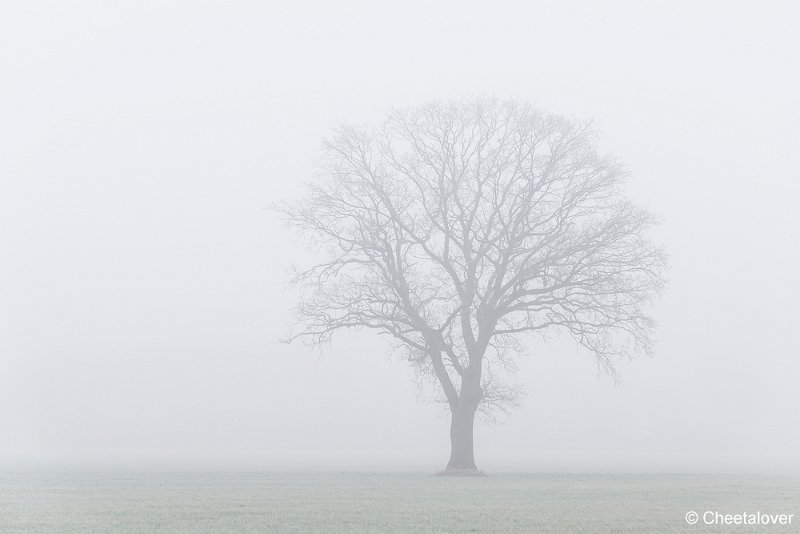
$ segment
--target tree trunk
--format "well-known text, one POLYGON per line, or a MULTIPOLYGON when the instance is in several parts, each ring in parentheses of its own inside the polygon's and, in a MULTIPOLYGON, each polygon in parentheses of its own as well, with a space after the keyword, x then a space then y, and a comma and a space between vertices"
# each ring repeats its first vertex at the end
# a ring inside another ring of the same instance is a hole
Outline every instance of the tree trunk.
POLYGON ((450 398, 451 422, 450 432, 451 454, 446 469, 440 474, 451 475, 484 475, 477 469, 474 458, 474 445, 473 436, 475 415, 483 396, 483 390, 480 385, 481 368, 479 359, 477 364, 469 366, 463 370, 460 392, 455 398, 450 398))
POLYGON ((476 407, 462 400, 452 414, 450 431, 451 447, 451 453, 449 461, 446 468, 446 472, 461 473, 478 473, 474 458, 473 432, 476 407))

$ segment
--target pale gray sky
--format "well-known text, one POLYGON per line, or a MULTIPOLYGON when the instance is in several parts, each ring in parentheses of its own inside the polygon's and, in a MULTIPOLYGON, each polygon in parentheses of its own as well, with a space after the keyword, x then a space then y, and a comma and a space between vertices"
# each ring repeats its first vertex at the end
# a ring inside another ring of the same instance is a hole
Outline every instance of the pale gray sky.
POLYGON ((344 462, 444 466, 449 451, 448 422, 440 408, 421 398, 407 366, 386 356, 383 342, 368 333, 345 335, 321 355, 275 341, 287 331, 294 294, 285 288, 287 266, 309 256, 265 208, 275 200, 300 193, 322 139, 337 121, 375 121, 387 108, 481 92, 525 99, 554 112, 597 119, 603 131, 602 145, 625 161, 631 170, 630 195, 663 217, 655 236, 671 254, 670 286, 654 312, 660 323, 656 356, 621 363, 622 384, 598 375, 591 357, 566 342, 532 343, 518 376, 530 389, 522 410, 476 430, 476 461, 486 469, 515 463, 543 469, 730 470, 800 470, 800 362, 797 341, 799 192, 800 84, 796 63, 800 9, 795 2, 286 2, 8 2, 0 7, 0 456, 8 460, 165 460, 327 464, 344 462))

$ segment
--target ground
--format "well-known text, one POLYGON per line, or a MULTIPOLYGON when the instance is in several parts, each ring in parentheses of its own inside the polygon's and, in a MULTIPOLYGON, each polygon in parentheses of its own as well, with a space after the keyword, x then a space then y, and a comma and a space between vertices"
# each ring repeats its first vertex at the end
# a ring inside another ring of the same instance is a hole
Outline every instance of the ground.
POLYGON ((762 512, 800 514, 800 479, 786 476, 680 475, 582 475, 490 473, 485 477, 440 477, 421 472, 395 472, 227 470, 190 471, 186 470, 15 470, 0 470, 0 533, 154 532, 171 533, 277 532, 296 533, 446 533, 477 532, 498 533, 531 532, 603 533, 762 532, 800 532, 797 517, 791 526, 744 527, 718 527, 686 524, 686 512, 713 510, 725 513, 762 512))

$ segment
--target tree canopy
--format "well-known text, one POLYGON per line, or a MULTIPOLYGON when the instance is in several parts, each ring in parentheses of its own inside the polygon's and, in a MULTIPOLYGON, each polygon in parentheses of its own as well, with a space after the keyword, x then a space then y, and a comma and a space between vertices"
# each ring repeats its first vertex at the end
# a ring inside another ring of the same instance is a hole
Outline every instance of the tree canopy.
POLYGON ((390 112, 380 124, 367 126, 341 125, 325 143, 316 178, 304 199, 281 206, 287 220, 321 248, 325 261, 298 272, 295 280, 305 291, 298 308, 299 328, 292 336, 315 344, 328 342, 337 330, 363 327, 390 336, 422 374, 434 377, 452 410, 467 396, 487 408, 514 401, 515 388, 501 385, 495 370, 513 366, 513 357, 522 350, 522 336, 566 332, 597 357, 599 364, 613 374, 615 359, 638 351, 651 352, 654 322, 647 312, 648 303, 663 285, 664 253, 645 236, 655 217, 626 198, 620 187, 627 172, 614 157, 598 153, 596 128, 591 122, 570 120, 513 100, 474 98, 459 102, 439 102, 390 112))

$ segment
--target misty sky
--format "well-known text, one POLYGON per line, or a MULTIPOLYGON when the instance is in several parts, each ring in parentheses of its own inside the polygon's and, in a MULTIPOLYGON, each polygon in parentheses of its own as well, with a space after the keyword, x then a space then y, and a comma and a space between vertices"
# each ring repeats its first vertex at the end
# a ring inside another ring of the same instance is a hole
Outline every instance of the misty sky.
POLYGON ((288 267, 312 257, 267 208, 275 201, 302 193, 323 138, 338 121, 376 121, 387 108, 479 93, 519 97, 553 112, 599 121, 603 146, 629 165, 629 195, 659 215, 663 222, 652 236, 670 252, 669 287, 653 312, 660 324, 655 357, 620 362, 621 384, 598 372, 592 357, 565 338, 546 344, 533 340, 517 376, 529 389, 521 410, 476 430, 476 460, 483 469, 518 463, 541 469, 732 470, 800 470, 800 362, 797 339, 800 111, 798 6, 795 2, 286 2, 4 2, 0 12, 0 460, 198 461, 445 466, 449 447, 446 411, 415 386, 411 367, 386 355, 384 340, 368 332, 342 335, 321 354, 276 341, 287 332, 296 293, 286 285, 288 267))

